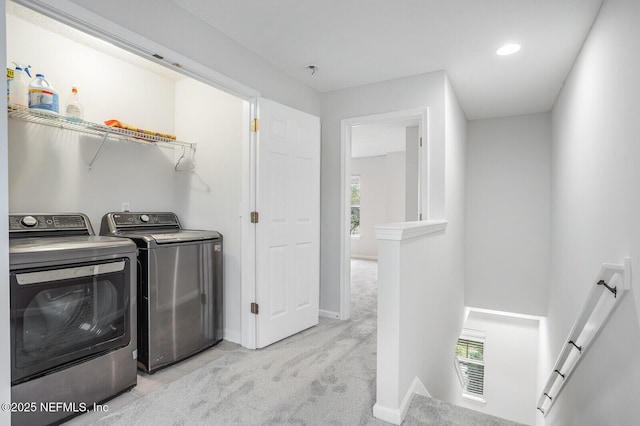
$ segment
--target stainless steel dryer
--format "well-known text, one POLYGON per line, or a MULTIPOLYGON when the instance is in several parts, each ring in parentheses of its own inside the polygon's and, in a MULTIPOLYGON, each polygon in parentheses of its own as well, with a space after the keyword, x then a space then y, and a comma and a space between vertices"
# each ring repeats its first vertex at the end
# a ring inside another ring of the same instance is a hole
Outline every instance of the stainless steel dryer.
POLYGON ((214 345, 223 338, 223 264, 222 235, 214 231, 184 230, 175 213, 112 212, 103 216, 100 234, 132 239, 138 247, 138 366, 144 371, 151 373, 214 345))
POLYGON ((41 425, 59 422, 68 417, 80 414, 137 384, 136 355, 136 338, 135 271, 137 247, 129 240, 96 236, 86 215, 78 214, 10 214, 9 222, 11 366, 12 425, 41 425))

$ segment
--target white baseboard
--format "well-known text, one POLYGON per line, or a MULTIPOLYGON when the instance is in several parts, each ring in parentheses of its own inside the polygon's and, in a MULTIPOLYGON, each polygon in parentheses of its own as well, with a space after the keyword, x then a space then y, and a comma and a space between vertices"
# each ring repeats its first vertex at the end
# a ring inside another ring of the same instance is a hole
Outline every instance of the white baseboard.
POLYGON ((387 422, 398 425, 401 425, 406 415, 413 397, 416 394, 430 397, 430 394, 416 375, 398 408, 391 408, 382 406, 376 402, 373 408, 373 416, 387 422))
POLYGON ((322 317, 330 318, 335 319, 339 319, 340 316, 339 313, 331 311, 319 309, 319 316, 322 317))
POLYGON ((399 409, 391 409, 380 405, 380 404, 376 403, 373 407, 373 416, 379 419, 392 424, 399 425, 402 423, 402 417, 400 413, 399 409))
POLYGON ((227 330, 225 329, 223 333, 224 335, 223 339, 233 343, 241 344, 242 338, 241 340, 241 335, 239 332, 227 330))

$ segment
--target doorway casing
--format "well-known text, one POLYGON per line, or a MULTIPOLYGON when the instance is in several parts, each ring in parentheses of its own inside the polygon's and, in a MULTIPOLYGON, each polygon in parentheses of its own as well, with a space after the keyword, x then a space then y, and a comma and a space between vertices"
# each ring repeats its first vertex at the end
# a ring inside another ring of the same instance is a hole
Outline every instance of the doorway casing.
POLYGON ((380 124, 402 121, 415 120, 419 123, 419 136, 421 141, 419 150, 418 193, 418 217, 422 220, 429 219, 422 213, 427 211, 428 199, 427 171, 428 163, 428 108, 425 107, 345 119, 341 120, 341 162, 340 235, 340 296, 339 319, 345 320, 350 318, 350 282, 351 278, 350 257, 351 246, 350 227, 350 199, 352 132, 353 126, 380 124))

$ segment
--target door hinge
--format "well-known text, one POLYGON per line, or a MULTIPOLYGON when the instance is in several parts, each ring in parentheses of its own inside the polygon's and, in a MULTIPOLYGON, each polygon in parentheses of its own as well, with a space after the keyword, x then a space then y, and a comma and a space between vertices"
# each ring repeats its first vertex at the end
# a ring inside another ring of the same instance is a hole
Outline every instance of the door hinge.
POLYGON ((251 219, 251 223, 256 224, 259 222, 259 213, 256 211, 252 211, 250 217, 251 219))
POLYGON ((251 313, 257 315, 259 314, 259 305, 257 303, 253 302, 251 304, 251 313))
POLYGON ((423 145, 423 140, 421 136, 419 139, 419 146, 422 147, 423 145))
POLYGON ((256 118, 251 121, 251 130, 252 132, 256 132, 258 131, 260 127, 260 123, 259 119, 256 118))
POLYGON ((422 221, 422 213, 420 213, 419 216, 419 220, 422 221))

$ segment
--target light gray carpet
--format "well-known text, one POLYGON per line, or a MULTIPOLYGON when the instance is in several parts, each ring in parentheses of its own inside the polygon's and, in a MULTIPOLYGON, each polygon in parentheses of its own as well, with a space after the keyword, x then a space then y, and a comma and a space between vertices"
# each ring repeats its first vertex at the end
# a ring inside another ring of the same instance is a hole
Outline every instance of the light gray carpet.
POLYGON ((371 417, 375 396, 376 352, 376 297, 377 263, 369 261, 355 261, 353 266, 352 299, 352 317, 348 322, 322 318, 319 325, 261 350, 253 351, 242 348, 235 350, 170 384, 97 421, 97 425, 191 425, 201 424, 224 425, 287 424, 330 425, 386 424, 371 417))
POLYGON ((418 395, 414 395, 406 417, 403 426, 494 426, 525 426, 518 423, 484 414, 446 402, 418 395))
MULTIPOLYGON (((376 346, 377 262, 354 259, 352 263, 352 319, 345 321, 322 318, 319 325, 264 349, 255 351, 239 348, 168 384, 99 419, 94 425, 330 425, 388 425, 372 416, 372 408, 375 402, 376 346)), ((516 424, 427 398, 417 397, 412 403, 404 425, 490 425, 503 426, 516 424)))

